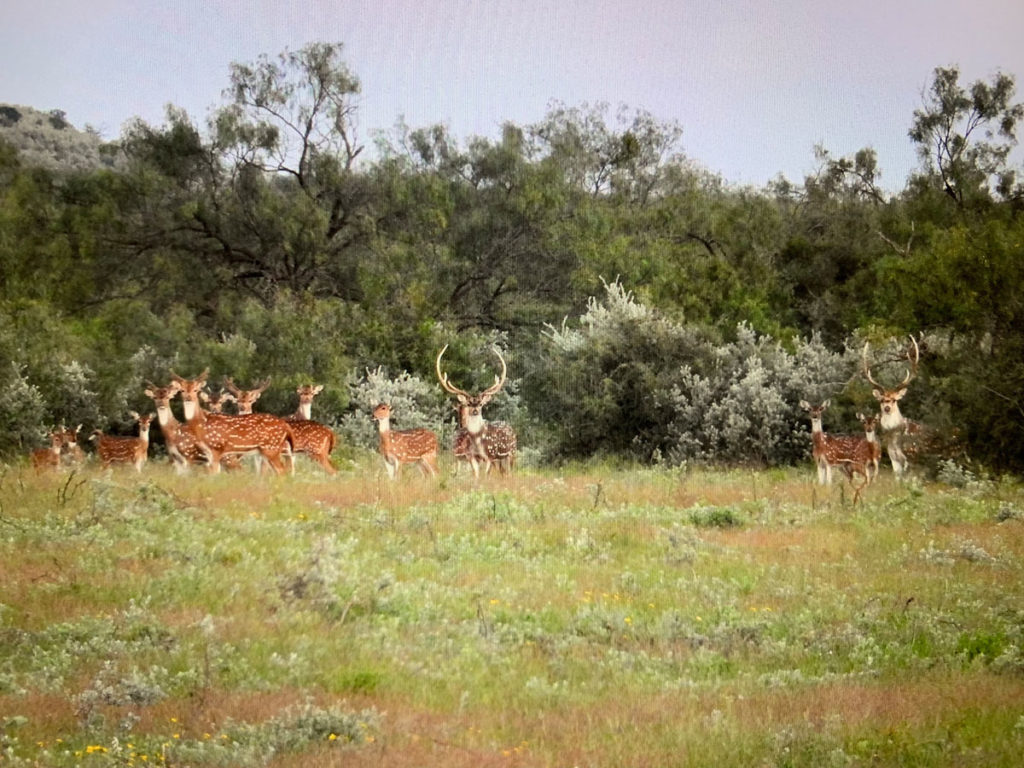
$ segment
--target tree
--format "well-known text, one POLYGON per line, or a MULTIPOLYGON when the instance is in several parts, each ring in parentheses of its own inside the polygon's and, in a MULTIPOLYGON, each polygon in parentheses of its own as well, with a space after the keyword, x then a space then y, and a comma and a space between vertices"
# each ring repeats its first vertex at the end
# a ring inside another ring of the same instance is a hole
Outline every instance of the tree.
POLYGON ((1003 198, 1020 197, 1024 191, 1016 181, 1015 172, 1007 165, 1010 152, 1016 144, 1016 129, 1024 114, 1024 104, 1014 103, 1015 81, 1012 75, 997 73, 989 83, 978 80, 967 89, 959 84, 960 71, 957 67, 935 68, 933 82, 924 97, 925 105, 916 111, 908 136, 916 143, 926 176, 936 178, 943 191, 959 210, 974 208, 991 199, 994 193, 1003 198))

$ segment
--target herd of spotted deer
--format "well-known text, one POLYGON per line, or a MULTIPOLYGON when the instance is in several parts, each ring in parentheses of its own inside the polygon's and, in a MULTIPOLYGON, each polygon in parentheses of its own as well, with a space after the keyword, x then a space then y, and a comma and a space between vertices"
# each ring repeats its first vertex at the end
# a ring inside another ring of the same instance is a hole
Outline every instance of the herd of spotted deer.
MULTIPOLYGON (((110 436, 97 429, 90 436, 104 469, 114 464, 131 464, 140 472, 148 457, 150 423, 155 417, 161 429, 169 456, 179 473, 194 464, 206 464, 212 472, 239 467, 241 455, 256 453, 258 470, 264 460, 277 474, 285 471, 284 458, 294 467, 294 454, 306 454, 332 475, 336 472, 329 459, 337 440, 331 428, 311 418, 312 403, 323 385, 298 386, 299 405, 296 413, 283 417, 253 412, 253 406, 271 382, 267 378, 248 391, 237 387, 231 377, 224 378, 225 388, 215 394, 207 391, 208 369, 192 380, 171 373, 171 384, 162 388, 148 382, 144 393, 155 402, 155 414, 129 413, 139 426, 137 437, 110 436), (171 399, 181 394, 185 423, 177 421, 170 407, 171 399), (236 414, 226 414, 221 411, 227 402, 235 403, 236 414)), ((903 438, 923 435, 927 428, 902 416, 898 405, 916 372, 921 350, 913 335, 905 356, 909 364, 903 381, 889 389, 873 379, 868 362, 868 343, 863 350, 863 371, 881 408, 878 415, 857 414, 865 435, 831 435, 822 430, 822 415, 831 403, 828 398, 816 406, 803 399, 799 404, 810 416, 813 460, 816 464, 819 484, 830 485, 834 467, 849 477, 856 503, 863 488, 878 477, 882 446, 877 432, 881 431, 896 478, 901 477, 908 465, 903 438)), ((453 439, 455 464, 468 463, 475 479, 496 467, 503 476, 514 469, 517 451, 517 435, 508 423, 485 421, 482 409, 506 384, 507 366, 498 348, 493 349, 502 367, 493 384, 475 395, 454 386, 440 366, 447 344, 438 354, 434 365, 441 387, 456 399, 460 425, 453 439)), ((418 465, 421 471, 434 477, 438 472, 439 441, 436 433, 426 428, 394 430, 390 427, 392 407, 382 402, 371 411, 379 432, 379 450, 390 479, 396 479, 404 463, 418 465)), ((74 430, 59 428, 50 433, 50 445, 30 454, 36 471, 85 460, 77 441, 81 425, 74 430)))
MULTIPOLYGON (((322 385, 298 386, 299 406, 296 413, 283 417, 253 412, 253 406, 270 384, 269 378, 246 390, 239 388, 229 376, 224 379, 225 388, 215 394, 207 391, 208 368, 192 380, 170 372, 171 382, 162 388, 148 381, 144 393, 155 402, 156 413, 141 415, 133 411, 129 413, 138 424, 138 437, 110 436, 97 429, 90 436, 103 467, 130 463, 140 473, 148 457, 150 425, 156 419, 163 435, 168 455, 179 473, 187 471, 190 465, 206 464, 211 472, 238 467, 243 454, 256 454, 257 470, 266 462, 276 474, 286 472, 286 458, 294 471, 294 454, 306 454, 332 475, 336 472, 329 458, 336 445, 336 436, 329 427, 312 419, 312 401, 323 389, 322 385), (185 421, 180 423, 172 412, 171 401, 180 394, 185 421), (236 414, 223 413, 224 404, 234 402, 236 414)), ((509 424, 485 421, 481 409, 504 387, 508 368, 499 350, 494 349, 502 368, 492 385, 476 395, 455 387, 440 367, 447 344, 436 357, 436 372, 443 389, 456 398, 460 425, 454 436, 453 451, 457 464, 468 463, 475 478, 495 467, 504 475, 513 470, 517 452, 517 435, 509 424)), ((381 403, 371 411, 379 430, 379 447, 388 475, 395 480, 404 464, 417 464, 424 473, 436 476, 439 445, 437 434, 427 429, 391 430, 390 421, 392 410, 389 403, 381 403)), ((72 430, 61 427, 50 432, 49 446, 32 452, 31 461, 37 471, 61 467, 62 463, 80 464, 86 457, 78 443, 81 425, 72 430)))

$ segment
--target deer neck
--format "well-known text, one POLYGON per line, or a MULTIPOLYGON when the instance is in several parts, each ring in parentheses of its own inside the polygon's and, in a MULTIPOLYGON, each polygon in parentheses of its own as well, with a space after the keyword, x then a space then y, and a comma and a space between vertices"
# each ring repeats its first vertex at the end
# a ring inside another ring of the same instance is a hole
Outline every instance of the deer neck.
POLYGON ((197 423, 201 424, 205 422, 205 413, 196 400, 190 399, 183 400, 184 417, 189 424, 197 423))
POLYGON ((888 411, 883 408, 879 423, 882 431, 886 432, 898 429, 904 425, 905 420, 901 413, 897 404, 894 402, 888 411))
POLYGON ((390 429, 390 417, 378 418, 378 428, 380 439, 380 447, 382 451, 386 453, 390 451, 392 444, 392 437, 390 429))
POLYGON ((486 430, 486 422, 483 417, 481 409, 477 408, 473 409, 465 406, 462 410, 461 417, 462 426, 469 434, 475 438, 479 437, 486 430))
POLYGON ((295 418, 302 420, 312 420, 311 413, 311 403, 300 403, 298 409, 295 414, 295 418))

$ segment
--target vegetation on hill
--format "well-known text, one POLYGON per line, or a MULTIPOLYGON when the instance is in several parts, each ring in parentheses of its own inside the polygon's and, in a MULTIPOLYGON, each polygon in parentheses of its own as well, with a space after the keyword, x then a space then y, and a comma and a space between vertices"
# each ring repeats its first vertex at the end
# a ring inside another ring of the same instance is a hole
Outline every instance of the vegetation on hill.
POLYGON ((316 44, 232 68, 227 101, 201 126, 173 107, 161 126, 134 121, 109 145, 70 128, 62 115, 6 106, 0 110, 0 447, 7 456, 40 444, 45 427, 62 422, 105 428, 146 407, 141 382, 204 369, 242 381, 273 378, 261 405, 279 414, 294 411, 294 385, 312 381, 325 384, 318 417, 338 426, 355 414, 367 371, 431 382, 435 353, 448 342, 453 373, 468 383, 489 381, 489 345, 500 344, 509 363, 510 393, 493 405, 493 417, 514 420, 524 446, 551 459, 607 454, 651 461, 786 463, 805 457, 809 445, 798 399, 833 397, 832 429, 854 431, 853 413, 875 403, 858 370, 862 342, 871 340, 880 376, 903 378, 896 352, 910 334, 924 334, 920 370, 902 405, 908 416, 960 434, 972 459, 993 470, 1024 470, 1024 270, 1024 196, 1010 154, 1023 113, 1011 74, 963 84, 955 68, 937 68, 921 108, 908 117, 908 139, 920 150, 920 168, 897 194, 883 191, 879 159, 870 148, 842 158, 818 149, 819 171, 800 182, 781 178, 764 189, 735 187, 682 153, 682 128, 643 111, 557 104, 535 125, 506 124, 498 138, 454 137, 441 126, 399 127, 366 151, 355 130, 359 81, 344 63, 340 45, 316 44))

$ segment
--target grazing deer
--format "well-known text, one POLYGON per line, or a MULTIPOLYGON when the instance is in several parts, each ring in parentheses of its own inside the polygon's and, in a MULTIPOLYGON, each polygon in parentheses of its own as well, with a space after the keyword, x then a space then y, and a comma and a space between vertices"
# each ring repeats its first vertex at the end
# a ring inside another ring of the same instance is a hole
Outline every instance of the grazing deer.
POLYGON ((863 371, 866 378, 874 387, 872 394, 879 401, 881 413, 879 425, 884 439, 886 450, 892 464, 894 473, 899 480, 908 466, 908 460, 902 446, 903 437, 908 431, 910 423, 900 412, 899 402, 906 393, 908 386, 916 374, 920 352, 917 340, 911 334, 910 338, 912 346, 907 349, 906 358, 910 365, 902 382, 893 388, 887 388, 880 384, 872 377, 868 360, 869 343, 866 342, 862 353, 863 371))
POLYGON ((858 500, 860 492, 870 479, 868 467, 873 450, 864 438, 846 435, 829 435, 822 430, 822 415, 831 402, 827 399, 818 406, 812 406, 805 400, 800 401, 800 407, 809 413, 811 421, 813 446, 812 455, 817 465, 818 473, 818 483, 822 485, 831 485, 832 468, 837 467, 846 474, 855 490, 854 503, 858 500), (854 486, 853 479, 855 475, 864 477, 864 483, 858 487, 854 486))
POLYGON ((60 465, 61 452, 63 445, 63 430, 59 429, 49 433, 49 446, 45 448, 37 449, 31 452, 30 457, 34 470, 38 473, 51 469, 58 469, 60 465))
POLYGON ((393 431, 390 427, 391 406, 382 402, 373 409, 372 416, 378 423, 379 437, 379 449, 384 461, 389 477, 393 480, 397 478, 402 464, 417 464, 432 476, 437 474, 438 439, 436 434, 428 429, 422 428, 393 431))
POLYGON ((295 390, 299 396, 299 406, 294 414, 284 417, 292 429, 295 439, 294 453, 304 453, 317 462, 330 474, 336 474, 336 470, 330 462, 330 455, 338 443, 335 434, 329 427, 311 419, 311 409, 313 398, 323 390, 323 385, 301 385, 295 390))
POLYGON ((157 419, 163 435, 168 454, 174 464, 177 473, 182 474, 186 472, 190 464, 197 464, 205 461, 205 454, 200 448, 193 434, 187 429, 187 425, 183 424, 176 419, 170 407, 170 402, 179 390, 178 383, 172 382, 168 387, 158 387, 151 382, 146 382, 145 394, 153 400, 156 409, 157 419))
POLYGON ((257 453, 279 474, 283 473, 282 453, 289 453, 293 450, 294 438, 288 424, 281 419, 270 414, 256 413, 244 415, 233 415, 206 413, 199 405, 199 393, 205 385, 208 374, 207 368, 196 379, 185 379, 172 372, 170 374, 182 397, 187 427, 210 464, 211 472, 220 472, 222 456, 257 453))
POLYGON ((108 468, 115 463, 128 463, 133 464, 137 472, 141 472, 142 468, 148 457, 149 437, 150 425, 156 414, 149 414, 141 416, 136 411, 129 411, 130 415, 139 424, 139 433, 137 437, 128 437, 108 436, 98 429, 94 430, 90 439, 96 443, 97 452, 104 469, 108 468))
POLYGON ((443 389, 457 398, 460 428, 456 435, 455 453, 457 459, 467 460, 473 469, 474 477, 478 479, 481 463, 485 468, 485 474, 489 472, 492 464, 497 464, 503 475, 513 469, 517 450, 517 437, 512 427, 504 423, 488 424, 483 418, 482 409, 501 389, 506 381, 507 369, 505 361, 497 347, 492 348, 501 363, 501 371, 492 385, 478 394, 473 395, 452 385, 441 367, 441 359, 447 348, 445 344, 435 360, 435 370, 443 389))
POLYGON ((869 448, 865 449, 869 452, 869 457, 867 465, 871 471, 869 478, 869 483, 878 478, 882 447, 876 433, 879 417, 876 415, 866 415, 858 412, 857 418, 861 423, 865 433, 865 440, 869 448))

